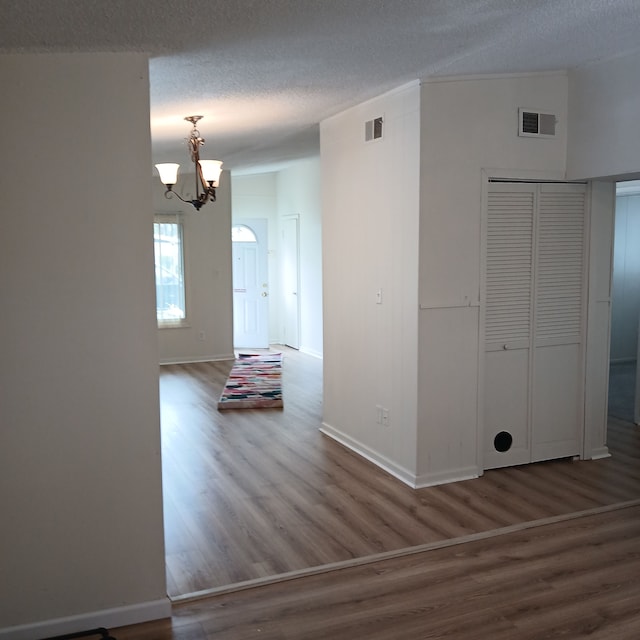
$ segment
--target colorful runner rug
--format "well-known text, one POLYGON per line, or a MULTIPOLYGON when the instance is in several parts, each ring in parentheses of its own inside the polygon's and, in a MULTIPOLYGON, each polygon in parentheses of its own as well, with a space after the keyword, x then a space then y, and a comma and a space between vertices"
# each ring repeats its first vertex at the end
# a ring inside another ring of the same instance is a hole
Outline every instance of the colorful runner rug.
POLYGON ((218 403, 218 410, 233 409, 275 408, 283 406, 281 381, 282 353, 269 353, 267 354, 239 354, 234 363, 218 403))

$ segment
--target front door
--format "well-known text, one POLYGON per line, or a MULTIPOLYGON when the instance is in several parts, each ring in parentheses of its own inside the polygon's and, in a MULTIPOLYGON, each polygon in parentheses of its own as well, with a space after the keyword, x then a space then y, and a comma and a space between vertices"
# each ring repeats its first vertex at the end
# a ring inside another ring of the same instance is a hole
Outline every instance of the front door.
POLYGON ((267 230, 267 220, 260 219, 235 220, 232 229, 233 289, 233 304, 234 348, 269 348, 268 332, 269 319, 268 306, 269 289, 268 284, 267 230))

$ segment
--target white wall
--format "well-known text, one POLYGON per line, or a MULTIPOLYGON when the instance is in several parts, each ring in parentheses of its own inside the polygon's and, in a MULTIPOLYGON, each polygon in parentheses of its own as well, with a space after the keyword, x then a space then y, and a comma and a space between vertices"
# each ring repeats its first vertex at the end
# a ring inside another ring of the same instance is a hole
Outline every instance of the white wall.
POLYGON ((323 352, 322 317, 322 234, 320 162, 319 157, 299 161, 277 173, 277 209, 280 223, 285 216, 299 215, 299 251, 300 287, 298 293, 300 308, 300 351, 321 357, 323 352))
POLYGON ((419 336, 418 484, 425 485, 475 476, 481 473, 481 461, 478 456, 478 352, 481 227, 484 169, 487 176, 545 179, 563 179, 565 169, 567 120, 567 77, 563 73, 549 74, 441 79, 423 83, 421 109, 420 314, 419 336), (556 114, 558 121, 555 139, 538 139, 518 136, 518 110, 521 106, 556 114))
POLYGON ((638 105, 640 101, 640 53, 595 64, 570 72, 569 139, 567 157, 567 179, 600 178, 610 176, 634 175, 640 173, 640 128, 638 124, 638 105))
MULTIPOLYGON (((231 255, 231 179, 229 173, 224 171, 216 194, 217 202, 205 204, 198 213, 192 205, 183 203, 177 198, 165 199, 163 186, 156 176, 153 182, 153 205, 155 214, 171 213, 179 214, 183 225, 186 286, 187 321, 185 326, 158 329, 159 356, 162 363, 175 362, 186 362, 233 359, 233 349, 231 255)), ((195 174, 179 176, 179 188, 183 186, 193 195, 195 174)))
POLYGON ((640 194, 634 195, 619 195, 616 199, 615 222, 615 240, 612 297, 611 342, 611 360, 615 362, 634 361, 638 350, 638 328, 640 313, 640 194))
POLYGON ((137 54, 0 56, 0 81, 5 89, 0 104, 1 211, 0 254, 3 356, 0 366, 0 504, 3 512, 0 539, 0 637, 37 638, 103 625, 112 626, 170 614, 166 598, 162 512, 157 353, 155 321, 151 194, 149 187, 150 156, 147 58, 137 54))
POLYGON ((418 257, 420 90, 416 82, 321 122, 322 230, 324 329, 324 402, 323 430, 410 483, 414 481, 416 468, 418 257), (364 143, 365 122, 380 116, 384 117, 384 136, 382 140, 364 143), (376 405, 389 410, 389 427, 378 423, 376 405), (376 304, 376 292, 382 291, 382 304, 376 304))

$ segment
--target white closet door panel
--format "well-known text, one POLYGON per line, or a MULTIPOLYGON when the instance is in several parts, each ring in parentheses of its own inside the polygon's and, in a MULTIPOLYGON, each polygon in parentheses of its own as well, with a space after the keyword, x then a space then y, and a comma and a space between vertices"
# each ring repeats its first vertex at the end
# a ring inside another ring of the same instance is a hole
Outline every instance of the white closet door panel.
POLYGON ((560 185, 556 187, 548 186, 541 190, 539 200, 535 303, 535 332, 536 346, 552 343, 576 343, 581 341, 584 307, 583 293, 584 269, 585 194, 583 185, 560 185))
POLYGON ((518 185, 505 185, 511 188, 500 192, 491 191, 488 195, 486 246, 485 295, 485 349, 528 346, 531 332, 531 321, 533 254, 532 248, 535 196, 532 189, 518 185))
POLYGON ((582 389, 580 372, 581 368, 582 348, 578 343, 551 347, 538 347, 533 355, 535 359, 533 385, 532 431, 532 462, 577 455, 580 451, 580 429, 582 422, 582 411, 581 407, 582 389))
POLYGON ((534 349, 532 407, 532 461, 578 455, 580 448, 580 430, 582 422, 583 365, 582 358, 583 327, 585 308, 584 292, 585 262, 585 185, 541 185, 538 203, 538 235, 536 265, 534 349))
POLYGON ((484 465, 485 469, 523 464, 530 461, 530 438, 528 426, 529 350, 525 349, 494 351, 486 353, 485 364, 484 465), (496 437, 504 433, 510 434, 513 442, 507 451, 500 451, 500 438, 496 443, 496 437))
POLYGON ((494 184, 488 194, 485 247, 484 310, 484 341, 485 349, 483 465, 487 469, 523 464, 530 461, 529 406, 529 358, 531 341, 534 255, 533 251, 535 191, 529 184, 494 184))

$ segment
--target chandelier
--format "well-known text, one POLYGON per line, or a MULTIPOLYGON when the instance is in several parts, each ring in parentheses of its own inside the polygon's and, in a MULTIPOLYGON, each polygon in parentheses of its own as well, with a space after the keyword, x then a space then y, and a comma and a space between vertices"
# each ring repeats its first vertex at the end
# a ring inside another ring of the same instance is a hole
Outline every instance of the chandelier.
POLYGON ((194 165, 196 184, 196 198, 190 200, 182 198, 173 188, 177 181, 178 170, 180 165, 175 163, 164 163, 155 165, 159 173, 161 182, 166 186, 165 197, 170 199, 174 193, 181 200, 194 206, 199 211, 201 207, 209 201, 215 202, 216 198, 216 187, 218 187, 223 162, 216 160, 201 160, 199 156, 199 148, 204 145, 205 140, 201 137, 196 125, 203 116, 196 115, 183 118, 192 123, 193 128, 187 142, 194 165), (199 193, 200 189, 204 190, 199 193))

